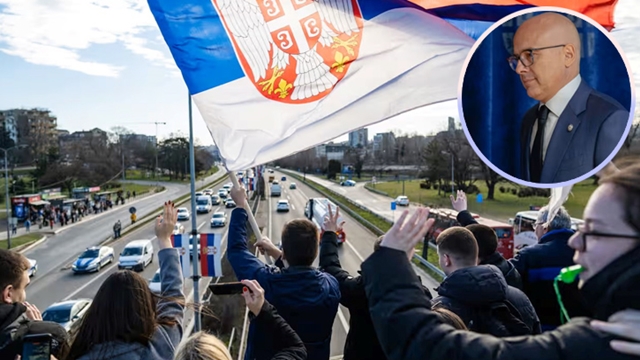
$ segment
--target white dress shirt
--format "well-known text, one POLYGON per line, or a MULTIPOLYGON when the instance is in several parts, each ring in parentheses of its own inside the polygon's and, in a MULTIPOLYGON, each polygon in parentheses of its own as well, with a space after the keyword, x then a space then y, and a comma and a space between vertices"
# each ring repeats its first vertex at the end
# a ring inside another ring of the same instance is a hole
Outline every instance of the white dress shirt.
MULTIPOLYGON (((539 108, 545 104, 549 110, 548 118, 545 124, 543 144, 542 143, 543 161, 544 161, 550 141, 560 116, 577 90, 581 82, 581 76, 578 75, 555 94, 546 104, 542 103, 539 104, 539 108)), ((538 127, 538 122, 537 119, 533 126, 530 147, 530 152, 532 152, 538 127)))

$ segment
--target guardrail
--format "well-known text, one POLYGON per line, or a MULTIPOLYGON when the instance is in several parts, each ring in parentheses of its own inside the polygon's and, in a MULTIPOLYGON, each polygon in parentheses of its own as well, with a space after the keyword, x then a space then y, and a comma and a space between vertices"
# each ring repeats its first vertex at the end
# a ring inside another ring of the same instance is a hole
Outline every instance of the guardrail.
POLYGON ((367 182, 364 186, 365 189, 372 192, 376 193, 380 195, 387 196, 389 196, 389 194, 383 191, 379 190, 376 189, 370 186, 370 182, 367 182))
MULTIPOLYGON (((340 207, 341 210, 347 213, 378 236, 383 235, 385 232, 361 216, 345 206, 340 206, 344 203, 335 199, 335 197, 312 185, 313 181, 308 179, 304 179, 297 174, 284 169, 279 169, 280 171, 296 178, 311 187, 316 191, 340 207)), ((326 189, 336 195, 340 195, 350 204, 363 210, 368 212, 391 225, 394 223, 389 219, 376 213, 370 209, 349 199, 348 198, 334 192, 330 189, 326 189)), ((430 270, 444 278, 445 276, 444 272, 439 268, 428 261, 418 254, 414 254, 414 257, 422 264, 430 270)), ((435 248, 435 246, 429 242, 428 245, 431 248, 435 248)))

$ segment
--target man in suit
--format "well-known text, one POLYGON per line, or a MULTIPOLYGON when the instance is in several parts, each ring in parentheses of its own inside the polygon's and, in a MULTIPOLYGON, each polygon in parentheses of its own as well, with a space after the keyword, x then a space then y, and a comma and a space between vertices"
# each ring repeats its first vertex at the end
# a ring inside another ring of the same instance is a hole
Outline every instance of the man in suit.
POLYGON ((528 95, 539 103, 527 111, 522 121, 520 138, 521 148, 521 179, 537 183, 556 183, 568 181, 586 174, 604 161, 612 152, 622 137, 629 119, 629 112, 614 99, 591 88, 580 76, 580 64, 581 44, 579 34, 573 22, 563 15, 555 13, 545 13, 526 20, 516 31, 513 42, 514 55, 509 58, 510 67, 517 72, 528 95))

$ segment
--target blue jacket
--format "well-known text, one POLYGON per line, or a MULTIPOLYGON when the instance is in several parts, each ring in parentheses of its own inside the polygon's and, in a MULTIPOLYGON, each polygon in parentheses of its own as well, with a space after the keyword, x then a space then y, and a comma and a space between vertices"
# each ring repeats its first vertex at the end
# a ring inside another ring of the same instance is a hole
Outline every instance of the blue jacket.
MULTIPOLYGON (((554 280, 562 268, 574 265, 573 258, 574 250, 568 246, 568 240, 575 232, 570 229, 559 229, 550 231, 541 238, 538 244, 524 248, 513 258, 509 260, 516 268, 522 277, 523 290, 531 301, 541 322, 543 332, 551 330, 561 325, 560 308, 553 285, 554 280)), ((591 315, 586 309, 576 283, 568 285, 559 283, 563 303, 570 317, 591 315)))
MULTIPOLYGON (((279 259, 274 267, 266 265, 250 252, 247 245, 247 213, 243 208, 233 210, 229 226, 227 258, 233 269, 238 280, 249 279, 257 280, 264 289, 266 300, 274 306, 281 315, 300 337, 305 344, 309 360, 327 360, 330 356, 330 346, 333 323, 337 312, 341 295, 338 282, 334 277, 311 267, 293 267, 285 268, 279 259)), ((245 359, 271 359, 277 350, 273 346, 276 342, 272 333, 257 332, 255 324, 251 323, 249 331, 245 359)))

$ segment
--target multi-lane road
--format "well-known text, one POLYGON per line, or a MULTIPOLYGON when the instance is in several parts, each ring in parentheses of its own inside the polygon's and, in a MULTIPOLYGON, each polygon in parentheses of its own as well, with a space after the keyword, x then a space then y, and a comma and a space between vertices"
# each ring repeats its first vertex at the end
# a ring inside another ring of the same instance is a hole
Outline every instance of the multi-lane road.
MULTIPOLYGON (((127 203, 127 205, 109 210, 94 218, 84 220, 51 237, 36 247, 25 252, 24 256, 38 261, 38 273, 31 281, 28 291, 29 299, 42 310, 53 303, 69 297, 69 293, 74 297, 84 297, 88 294, 94 294, 101 281, 93 281, 96 285, 95 289, 90 285, 81 289, 85 284, 97 275, 102 275, 108 271, 112 271, 113 266, 109 265, 98 274, 80 275, 74 276, 70 268, 71 263, 88 247, 99 244, 112 234, 113 224, 119 219, 124 226, 130 224, 128 209, 131 205, 136 208, 140 218, 158 208, 164 201, 176 198, 187 193, 189 189, 189 184, 162 184, 167 188, 164 192, 152 195, 127 203)), ((152 226, 139 229, 132 233, 142 239, 154 237, 152 226)), ((202 185, 208 183, 225 174, 220 172, 198 183, 202 185)), ((111 244, 115 249, 116 259, 123 245, 122 241, 111 244)), ((188 230, 191 226, 185 226, 188 230)), ((123 239, 131 238, 128 236, 123 239)))
MULTIPOLYGON (((69 267, 71 263, 85 247, 99 243, 110 234, 112 225, 118 219, 128 223, 127 207, 119 210, 122 214, 113 213, 87 222, 69 229, 28 252, 27 256, 38 260, 41 268, 28 289, 28 300, 42 310, 57 301, 81 298, 93 298, 106 277, 117 270, 117 258, 125 244, 135 239, 152 239, 155 248, 154 261, 140 274, 147 279, 152 278, 158 267, 157 259, 158 243, 155 237, 152 223, 132 232, 121 239, 110 244, 114 249, 116 260, 113 264, 105 267, 99 272, 85 275, 74 275, 69 267)), ((304 208, 309 198, 322 196, 306 185, 279 172, 275 172, 276 179, 280 180, 282 176, 287 176, 287 181, 282 182, 282 197, 268 197, 260 209, 268 211, 268 235, 275 244, 279 244, 281 230, 288 220, 303 217, 304 208), (290 211, 285 213, 276 212, 277 201, 286 198, 290 203, 290 211), (296 182, 297 189, 289 189, 290 182, 296 182)), ((346 223, 344 229, 348 239, 339 252, 341 263, 344 269, 355 275, 360 268, 361 262, 372 253, 376 236, 343 212, 346 223)), ((341 306, 334 322, 331 350, 332 357, 342 355, 348 327, 349 313, 347 309, 341 306)), ((167 185, 167 192, 141 200, 134 205, 137 209, 148 208, 151 212, 167 199, 174 198, 188 191, 188 185, 167 185)), ((219 232, 223 234, 222 246, 226 251, 227 237, 227 227, 214 229, 209 229, 209 222, 213 212, 196 216, 198 227, 205 232, 219 232)), ((432 289, 438 285, 435 281, 416 268, 426 286, 432 289)), ((192 285, 190 280, 185 280, 185 293, 189 302, 192 298, 192 285)), ((214 206, 214 211, 225 211, 230 218, 232 209, 226 209, 222 206, 214 206)), ((186 233, 191 229, 191 221, 184 221, 186 233)), ((201 290, 210 279, 202 278, 200 285, 201 290)))

